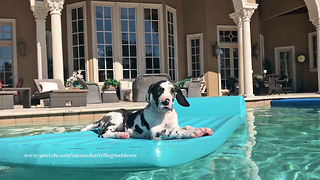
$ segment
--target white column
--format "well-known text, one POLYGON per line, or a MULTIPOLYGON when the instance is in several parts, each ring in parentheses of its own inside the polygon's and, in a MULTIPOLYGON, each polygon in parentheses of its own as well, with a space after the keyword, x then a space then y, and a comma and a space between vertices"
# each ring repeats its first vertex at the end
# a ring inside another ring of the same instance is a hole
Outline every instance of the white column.
POLYGON ((56 79, 60 79, 63 83, 64 81, 64 75, 63 60, 62 43, 61 22, 61 12, 63 8, 64 0, 47 0, 48 7, 50 8, 51 21, 52 41, 52 48, 53 74, 53 78, 56 79))
POLYGON ((320 93, 320 19, 318 18, 313 20, 312 21, 312 22, 316 28, 317 32, 317 64, 318 80, 318 92, 316 93, 320 93))
POLYGON ((39 7, 35 6, 31 8, 36 19, 36 26, 37 46, 37 55, 38 75, 38 79, 46 79, 48 78, 47 65, 47 59, 46 40, 46 32, 45 21, 47 14, 49 10, 47 7, 39 7))
POLYGON ((251 40, 250 23, 250 19, 255 9, 251 8, 244 8, 240 10, 242 22, 243 32, 243 50, 244 72, 244 96, 247 97, 254 96, 253 91, 252 69, 252 64, 251 45, 251 40))
POLYGON ((238 79, 239 83, 239 95, 243 95, 244 93, 244 70, 243 53, 243 39, 242 20, 238 13, 233 13, 229 16, 233 19, 237 26, 238 36, 238 63, 239 75, 238 79))

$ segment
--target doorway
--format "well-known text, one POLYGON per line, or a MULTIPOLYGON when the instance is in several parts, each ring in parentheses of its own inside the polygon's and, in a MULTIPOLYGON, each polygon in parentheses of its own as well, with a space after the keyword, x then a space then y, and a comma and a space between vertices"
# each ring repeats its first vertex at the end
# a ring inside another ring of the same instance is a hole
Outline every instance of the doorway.
POLYGON ((293 46, 288 46, 284 47, 275 47, 275 72, 280 75, 283 76, 287 76, 288 79, 287 80, 283 85, 283 89, 290 92, 296 92, 296 72, 295 53, 295 47, 293 46))

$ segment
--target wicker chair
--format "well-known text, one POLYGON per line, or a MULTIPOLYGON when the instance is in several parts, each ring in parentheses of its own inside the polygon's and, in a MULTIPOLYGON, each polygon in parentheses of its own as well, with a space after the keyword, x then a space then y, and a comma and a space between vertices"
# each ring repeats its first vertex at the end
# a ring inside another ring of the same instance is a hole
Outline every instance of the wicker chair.
POLYGON ((282 84, 279 83, 279 80, 280 76, 276 74, 275 74, 271 76, 269 76, 269 94, 276 93, 280 95, 280 91, 282 91, 282 84))
POLYGON ((267 77, 263 78, 254 78, 254 80, 257 86, 255 89, 255 95, 262 95, 263 93, 267 95, 269 95, 270 94, 269 89, 269 78, 265 78, 267 77))
POLYGON ((238 81, 235 77, 228 77, 227 79, 227 83, 229 88, 227 89, 229 89, 229 93, 228 96, 230 95, 234 95, 238 94, 238 91, 237 91, 239 87, 235 85, 239 82, 238 81))
POLYGON ((202 97, 200 90, 201 85, 201 81, 186 81, 184 84, 183 89, 187 90, 186 91, 186 97, 202 97))
POLYGON ((162 80, 166 80, 170 81, 170 76, 166 74, 145 74, 143 75, 138 75, 133 82, 132 88, 133 98, 133 102, 143 102, 145 101, 145 97, 147 93, 149 86, 154 83, 162 80))
POLYGON ((87 103, 90 104, 95 104, 100 103, 102 102, 100 89, 98 84, 94 83, 85 82, 85 81, 79 78, 77 78, 79 83, 83 86, 83 89, 85 89, 89 90, 87 94, 87 103))
POLYGON ((86 106, 87 104, 87 96, 88 90, 67 90, 64 86, 61 80, 57 79, 34 79, 34 82, 38 92, 32 96, 32 99, 49 99, 49 107, 53 108, 58 107, 73 107, 86 106), (51 87, 47 87, 49 83, 51 87))

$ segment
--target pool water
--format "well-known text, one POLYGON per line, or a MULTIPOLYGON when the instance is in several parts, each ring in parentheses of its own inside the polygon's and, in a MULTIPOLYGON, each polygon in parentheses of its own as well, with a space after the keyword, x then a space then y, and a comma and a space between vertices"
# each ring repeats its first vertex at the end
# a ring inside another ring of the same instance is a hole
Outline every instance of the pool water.
MULTIPOLYGON (((30 179, 34 180, 51 179, 75 179, 79 180, 84 179, 122 179, 126 180, 147 179, 215 179, 220 180, 255 179, 271 180, 290 179, 320 179, 320 109, 314 108, 247 108, 247 124, 239 126, 229 138, 228 141, 213 153, 208 156, 185 165, 176 167, 142 170, 133 170, 119 169, 115 170, 101 169, 87 169, 47 168, 16 166, 5 166, 0 164, 0 180, 22 179, 26 180, 30 179)), ((23 126, 15 127, 0 127, 0 138, 51 133, 71 132, 80 130, 83 126, 78 126, 51 127, 23 126)))

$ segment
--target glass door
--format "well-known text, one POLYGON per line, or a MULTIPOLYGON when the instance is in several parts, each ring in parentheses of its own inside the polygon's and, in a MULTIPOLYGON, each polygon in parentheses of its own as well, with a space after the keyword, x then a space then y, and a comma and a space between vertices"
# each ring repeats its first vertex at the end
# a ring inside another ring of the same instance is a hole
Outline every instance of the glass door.
POLYGON ((283 47, 277 48, 275 49, 276 53, 276 58, 275 56, 276 62, 276 73, 283 77, 287 77, 287 79, 283 84, 283 89, 289 91, 295 91, 296 87, 295 86, 295 65, 294 56, 295 58, 294 51, 294 47, 292 46, 289 47, 283 47))
POLYGON ((221 89, 229 89, 227 82, 227 78, 229 77, 233 77, 238 78, 238 74, 239 70, 238 67, 238 48, 228 47, 224 47, 226 48, 221 48, 220 53, 220 63, 221 81, 221 89))
POLYGON ((292 90, 292 75, 291 60, 290 55, 291 57, 291 52, 289 51, 283 51, 279 53, 280 57, 280 75, 282 76, 284 75, 288 77, 288 81, 286 81, 283 85, 284 88, 291 88, 292 90))

